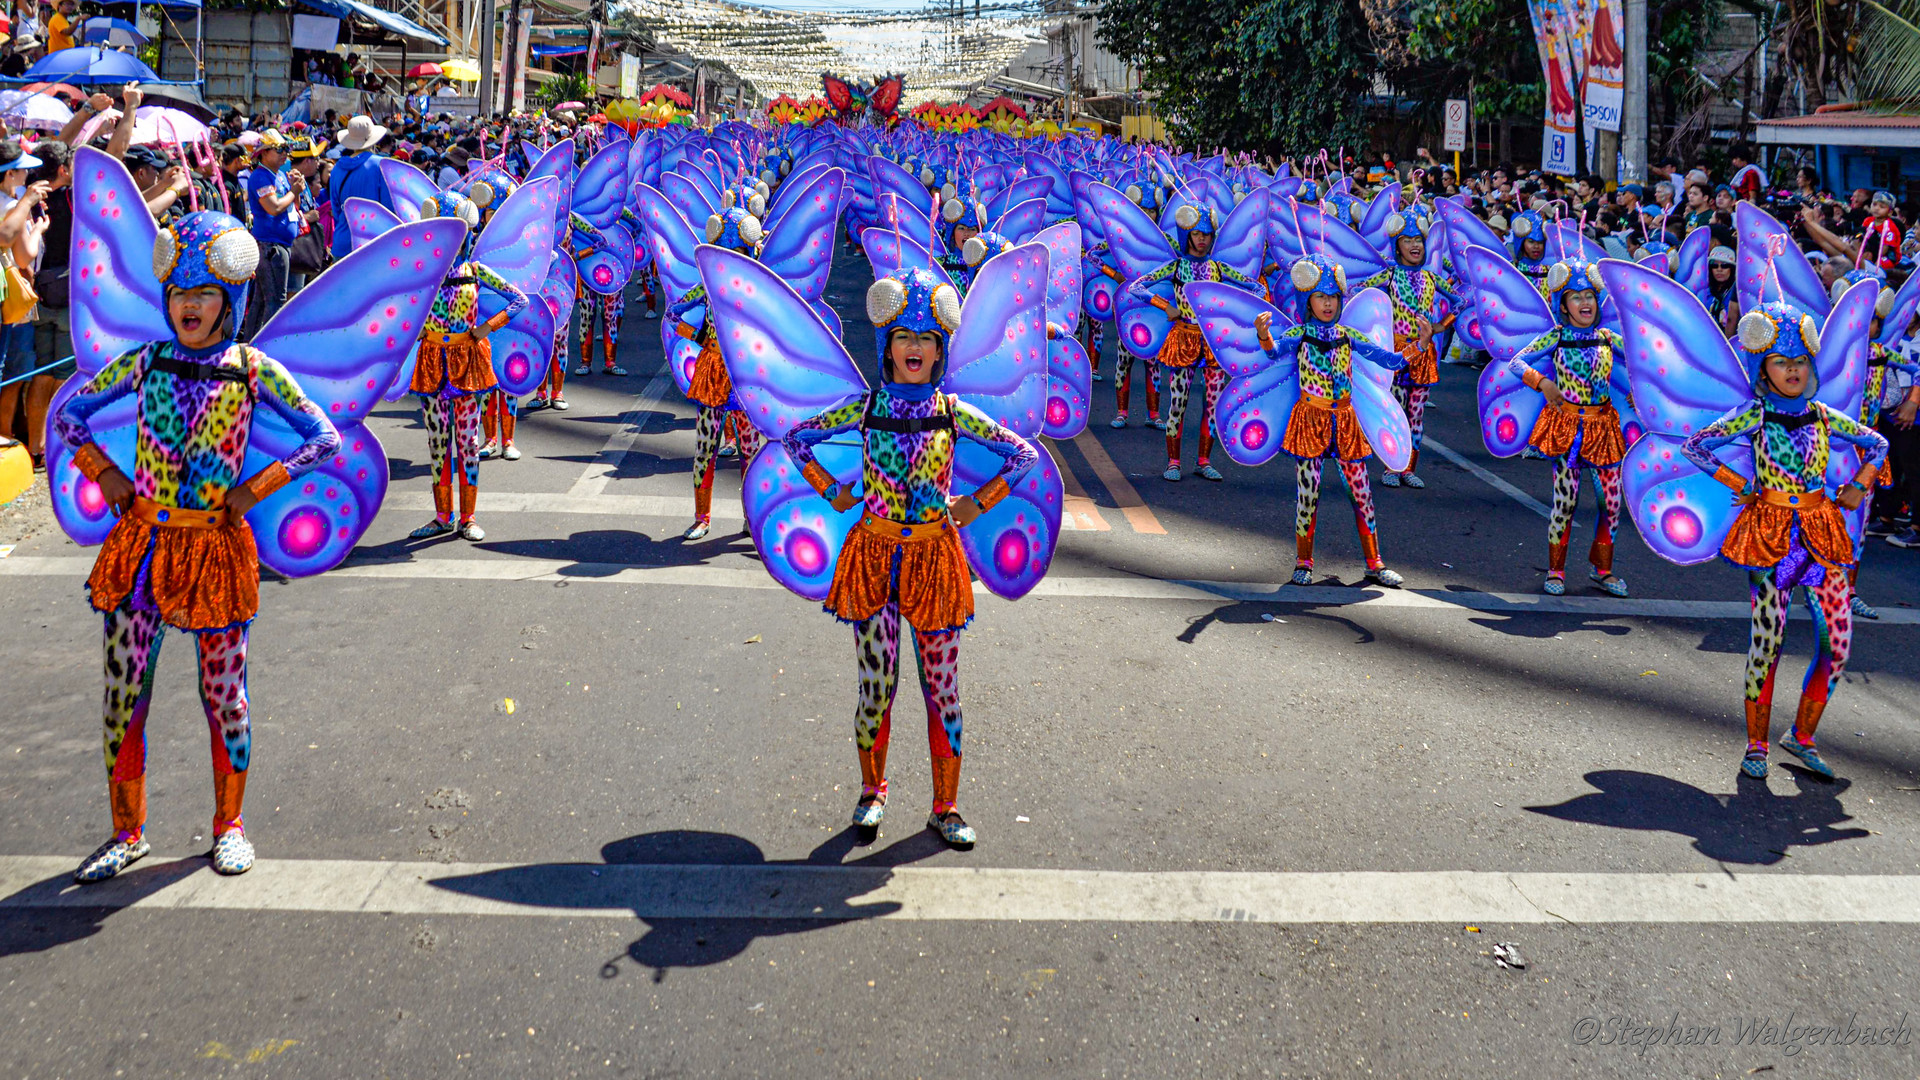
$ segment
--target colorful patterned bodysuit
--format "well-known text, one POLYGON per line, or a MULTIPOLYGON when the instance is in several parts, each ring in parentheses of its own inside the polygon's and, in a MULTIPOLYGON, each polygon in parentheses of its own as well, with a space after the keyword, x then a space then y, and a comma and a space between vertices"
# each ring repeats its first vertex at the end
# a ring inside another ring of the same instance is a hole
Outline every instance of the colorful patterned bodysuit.
POLYGON ((1261 283, 1216 260, 1182 256, 1128 284, 1128 292, 1144 297, 1155 283, 1172 280, 1174 287, 1174 308, 1169 314, 1174 323, 1160 354, 1166 370, 1168 396, 1166 438, 1170 473, 1181 468, 1183 429, 1193 367, 1201 365, 1204 393, 1196 462, 1202 468, 1209 466, 1214 424, 1213 418, 1218 399, 1226 383, 1225 374, 1206 346, 1185 293, 1185 286, 1194 281, 1230 283, 1264 297, 1265 289, 1261 283))
MULTIPOLYGON (((957 438, 966 437, 1005 459, 995 480, 982 489, 983 503, 990 489, 1015 483, 1039 461, 1036 447, 953 395, 935 394, 933 386, 888 383, 872 394, 793 426, 784 439, 785 450, 804 469, 819 470, 812 447, 835 434, 859 429, 863 440, 863 520, 931 526, 947 522, 957 438), (904 427, 922 423, 929 429, 916 432, 881 430, 880 426, 904 427)), ((881 563, 866 568, 884 579, 878 584, 885 601, 875 613, 854 622, 860 688, 855 736, 863 777, 863 796, 885 797, 890 715, 897 684, 902 600, 906 598, 910 623, 920 610, 971 610, 971 591, 964 563, 942 567, 953 580, 912 581, 912 566, 933 564, 902 545, 879 549, 881 563), (957 590, 965 595, 927 596, 957 590)), ((962 718, 957 686, 957 653, 964 615, 919 616, 940 625, 914 625, 914 642, 926 708, 934 784, 934 814, 953 810, 960 771, 962 718)), ((836 594, 857 546, 869 547, 864 525, 855 527, 836 573, 836 594)), ((952 540, 952 558, 959 558, 957 538, 952 540)))
MULTIPOLYGON (((1785 634, 1789 597, 1794 586, 1805 586, 1816 631, 1816 653, 1805 679, 1793 733, 1808 744, 1850 654, 1852 592, 1842 559, 1854 550, 1837 513, 1819 515, 1768 505, 1764 498, 1745 507, 1730 534, 1727 546, 1743 556, 1739 562, 1723 548, 1723 557, 1749 570, 1752 622, 1745 678, 1745 702, 1750 750, 1764 747, 1769 733, 1774 679, 1785 634), (1772 542, 1766 553, 1785 552, 1767 566, 1735 544, 1754 515, 1775 520, 1772 542)), ((1745 441, 1752 449, 1756 475, 1745 484, 1747 492, 1825 493, 1831 441, 1837 439, 1860 449, 1863 475, 1872 475, 1888 452, 1886 438, 1825 404, 1784 399, 1770 394, 1732 410, 1685 441, 1682 453, 1701 470, 1730 482, 1739 479, 1713 452, 1736 441, 1745 441)))
MULTIPOLYGON (((1622 504, 1621 462, 1625 449, 1617 413, 1607 410, 1589 416, 1584 409, 1578 418, 1549 406, 1538 423, 1531 443, 1552 461, 1554 499, 1549 521, 1549 578, 1563 579, 1571 524, 1576 513, 1583 468, 1593 468, 1601 497, 1588 558, 1601 579, 1611 576, 1614 539, 1622 504)), ((1616 350, 1625 344, 1618 334, 1603 328, 1580 329, 1557 326, 1532 341, 1509 362, 1509 369, 1537 389, 1539 377, 1532 361, 1551 352, 1554 365, 1552 379, 1570 406, 1605 406, 1611 403, 1610 381, 1616 350)))
MULTIPOLYGON (((730 428, 733 432, 743 472, 762 444, 762 435, 753 425, 740 420, 718 345, 717 329, 711 317, 707 315, 692 338, 702 347, 689 394, 697 409, 694 468, 696 525, 710 522, 712 490, 718 454, 730 428)), ((707 306, 707 293, 703 283, 666 309, 670 324, 685 329, 681 321, 689 311, 707 306)))
MULTIPOLYGON (((94 375, 57 413, 52 424, 60 440, 77 452, 95 442, 88 418, 129 394, 139 398, 132 484, 137 498, 184 511, 223 508, 229 491, 240 484, 255 407, 262 402, 304 439, 278 466, 290 480, 309 471, 338 451, 340 437, 322 409, 307 398, 283 366, 252 347, 230 344, 193 354, 170 343, 153 343, 121 354, 94 375)), ((169 581, 154 579, 155 547, 173 538, 156 535, 169 527, 146 525, 127 514, 114 526, 143 551, 131 592, 104 611, 104 669, 103 748, 117 838, 128 841, 141 835, 145 819, 145 724, 152 695, 154 668, 168 621, 160 608, 174 606, 169 581)), ((197 639, 201 704, 209 726, 216 797, 214 836, 241 827, 241 806, 251 748, 246 659, 248 621, 226 626, 188 627, 197 639)), ((223 583, 203 566, 194 587, 257 589, 257 580, 223 583)), ((244 554, 252 556, 252 534, 246 533, 244 554)), ((231 572, 257 571, 250 565, 226 568, 231 572)), ((96 607, 110 597, 95 595, 96 607)))
MULTIPOLYGON (((475 345, 455 344, 442 348, 447 358, 437 373, 417 368, 412 388, 421 398, 435 475, 436 521, 451 520, 456 458, 461 489, 460 522, 471 522, 475 505, 482 433, 480 398, 474 396, 491 390, 496 385, 489 353, 475 345)), ((528 295, 479 261, 460 264, 436 292, 421 330, 421 365, 427 363, 428 351, 451 336, 489 332, 489 324, 480 319, 479 296, 482 287, 505 297, 508 306, 491 320, 494 329, 528 306, 528 295)))
POLYGON ((1409 420, 1413 452, 1405 474, 1412 474, 1416 470, 1424 429, 1424 412, 1433 386, 1438 382, 1438 346, 1430 342, 1424 349, 1419 344, 1419 320, 1425 319, 1436 336, 1451 324, 1451 316, 1442 314, 1443 302, 1448 310, 1457 311, 1462 304, 1440 273, 1396 263, 1360 282, 1355 288, 1379 287, 1388 297, 1393 307, 1393 329, 1397 348, 1408 358, 1408 366, 1395 376, 1394 392, 1409 420))
POLYGON ((1298 339, 1296 374, 1302 395, 1287 423, 1289 440, 1296 433, 1295 416, 1326 428, 1324 442, 1310 455, 1296 454, 1296 571, 1312 568, 1319 496, 1325 457, 1335 458, 1348 487, 1366 568, 1375 572, 1385 565, 1379 553, 1376 518, 1366 466, 1367 449, 1351 407, 1351 368, 1356 351, 1365 360, 1395 371, 1407 364, 1403 355, 1381 348, 1359 331, 1342 324, 1308 321, 1275 335, 1276 348, 1268 356, 1278 359, 1282 340, 1298 339))
MULTIPOLYGON (((576 259, 608 246, 607 237, 579 214, 569 213, 565 229, 555 240, 555 259, 567 258, 576 259)), ((554 345, 547 380, 535 393, 535 406, 547 402, 564 400, 563 390, 568 367, 569 340, 571 328, 570 323, 556 324, 554 345)), ((585 288, 576 281, 576 310, 580 310, 585 288)), ((583 313, 582 318, 590 324, 589 316, 583 313)))

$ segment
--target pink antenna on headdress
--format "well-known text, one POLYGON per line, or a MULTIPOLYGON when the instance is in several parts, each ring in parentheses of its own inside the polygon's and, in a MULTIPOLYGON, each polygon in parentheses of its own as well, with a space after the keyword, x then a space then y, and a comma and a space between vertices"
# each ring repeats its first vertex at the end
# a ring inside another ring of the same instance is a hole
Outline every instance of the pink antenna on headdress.
MULTIPOLYGON (((220 195, 223 213, 231 214, 231 207, 224 174, 220 174, 219 182, 215 185, 220 195)), ((210 137, 202 135, 206 146, 206 156, 209 167, 216 173, 220 173, 218 156, 212 148, 210 137)))
POLYGON ((191 212, 199 212, 196 186, 192 179, 192 172, 187 154, 178 137, 177 130, 169 117, 162 115, 159 120, 172 138, 172 146, 179 159, 182 168, 187 170, 189 179, 187 194, 191 212))
MULTIPOLYGON (((1774 282, 1776 292, 1784 302, 1784 289, 1780 281, 1777 268, 1774 261, 1775 257, 1785 251, 1787 238, 1779 233, 1768 237, 1766 251, 1768 270, 1774 282)), ((1764 292, 1764 280, 1763 278, 1761 300, 1765 303, 1764 292)))

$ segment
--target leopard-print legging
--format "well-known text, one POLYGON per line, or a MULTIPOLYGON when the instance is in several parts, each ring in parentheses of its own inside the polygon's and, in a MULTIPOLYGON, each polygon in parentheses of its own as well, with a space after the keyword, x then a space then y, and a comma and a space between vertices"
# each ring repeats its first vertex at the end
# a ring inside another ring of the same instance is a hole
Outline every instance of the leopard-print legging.
POLYGON ((482 429, 478 396, 466 395, 450 398, 437 395, 421 395, 436 483, 451 488, 454 482, 453 465, 457 457, 462 482, 469 488, 477 490, 482 429))
MULTIPOLYGON (((728 426, 727 419, 733 412, 725 408, 715 408, 702 405, 698 407, 696 426, 696 452, 694 462, 695 491, 711 488, 714 480, 717 456, 728 426)), ((736 441, 743 471, 754 455, 765 442, 764 436, 743 418, 736 428, 736 441)))
MULTIPOLYGON (((871 618, 855 623, 859 692, 855 736, 863 773, 863 796, 886 794, 885 765, 890 732, 890 716, 898 679, 901 618, 896 604, 890 603, 871 618)), ((961 757, 962 715, 957 686, 957 663, 960 629, 913 632, 920 684, 927 710, 929 747, 933 759, 934 792, 933 813, 938 816, 953 809, 957 798, 958 763, 961 757)))
MULTIPOLYGON (((1133 369, 1136 357, 1123 347, 1116 349, 1115 388, 1117 412, 1124 414, 1128 412, 1133 369)), ((1147 393, 1147 410, 1150 419, 1158 417, 1161 387, 1161 366, 1150 360, 1140 360, 1141 364, 1145 366, 1149 382, 1147 393)))
MULTIPOLYGON (((1815 655, 1803 682, 1802 699, 1825 703, 1843 674, 1851 649, 1851 589, 1844 573, 1827 568, 1819 584, 1807 586, 1807 597, 1815 628, 1815 655)), ((1745 676, 1745 697, 1748 702, 1769 710, 1787 624, 1791 587, 1780 585, 1778 571, 1750 572, 1751 634, 1745 676)), ((1805 731, 1798 734, 1810 740, 1814 732, 1805 731)))
POLYGON ((581 363, 590 368, 593 360, 593 348, 597 331, 602 350, 604 367, 609 371, 615 366, 620 325, 626 303, 624 292, 605 295, 588 290, 585 296, 585 305, 580 317, 581 347, 581 363))
POLYGON ((1416 469, 1424 431, 1424 414, 1433 388, 1396 381, 1393 388, 1395 395, 1408 419, 1411 436, 1412 451, 1409 466, 1402 475, 1411 475, 1416 469))
POLYGON ((1198 444, 1197 466, 1209 465, 1215 407, 1226 382, 1224 370, 1209 358, 1194 367, 1169 371, 1166 442, 1170 468, 1179 468, 1181 460, 1183 431, 1192 373, 1198 368, 1203 374, 1204 385, 1198 444))
MULTIPOLYGON (((103 720, 103 752, 111 786, 143 780, 146 769, 145 726, 152 694, 154 670, 166 628, 159 613, 123 606, 104 616, 103 651, 104 687, 103 720)), ((251 748, 246 659, 248 624, 218 630, 194 632, 198 654, 200 698, 210 731, 212 766, 217 778, 246 772, 251 748)), ((144 797, 138 820, 122 820, 116 799, 116 833, 123 841, 140 835, 144 824, 144 797)), ((229 820, 214 820, 215 835, 241 826, 237 805, 229 820)))
MULTIPOLYGON (((1308 458, 1297 461, 1296 478, 1296 568, 1311 568, 1313 564, 1313 547, 1324 458, 1308 458)), ((1378 553, 1376 522, 1365 460, 1338 461, 1341 473, 1347 483, 1367 570, 1380 570, 1385 565, 1378 553)))
POLYGON ((1574 459, 1577 450, 1563 458, 1556 459, 1552 465, 1553 499, 1548 529, 1550 576, 1563 576, 1570 528, 1576 512, 1583 468, 1592 468, 1599 490, 1593 547, 1590 551, 1596 570, 1611 571, 1610 557, 1603 564, 1600 552, 1610 553, 1623 502, 1621 466, 1582 466, 1574 459))

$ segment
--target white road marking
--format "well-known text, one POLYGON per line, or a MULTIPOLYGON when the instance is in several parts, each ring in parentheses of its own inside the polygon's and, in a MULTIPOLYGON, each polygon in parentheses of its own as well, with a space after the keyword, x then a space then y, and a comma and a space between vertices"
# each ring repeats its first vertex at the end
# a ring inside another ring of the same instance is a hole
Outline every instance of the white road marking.
MULTIPOLYGON (((577 484, 569 493, 480 491, 476 510, 479 515, 510 513, 567 514, 670 518, 683 521, 692 519, 696 507, 692 495, 642 495, 610 494, 577 484)), ((381 509, 425 513, 435 510, 429 491, 389 491, 381 509)), ((1092 518, 1063 514, 1062 531, 1107 531, 1108 526, 1088 500, 1078 513, 1092 513, 1092 518)), ((716 496, 711 506, 715 523, 744 523, 744 511, 740 500, 716 496)), ((608 477, 602 474, 593 481, 603 488, 608 477)), ((617 457, 607 464, 609 473, 619 465, 617 457)), ((600 468, 603 462, 596 461, 588 470, 600 468)))
POLYGON ((1448 460, 1544 518, 1550 518, 1551 512, 1549 507, 1512 484, 1429 436, 1423 436, 1422 448, 1432 450, 1448 460))
POLYGON ((674 386, 664 365, 637 397, 631 408, 620 417, 621 424, 609 438, 594 462, 590 463, 567 494, 577 497, 599 496, 627 453, 652 417, 659 414, 660 403, 668 388, 674 386))
POLYGON ((146 860, 109 882, 82 887, 69 880, 79 857, 16 856, 0 858, 0 909, 81 908, 614 918, 892 919, 924 921, 1371 923, 1920 923, 1920 876, 1691 873, 1316 872, 1128 872, 1049 869, 877 868, 794 865, 457 864, 263 859, 244 877, 220 878, 202 857, 146 860))
MULTIPOLYGON (((1259 603, 1279 606, 1404 608, 1502 614, 1561 614, 1591 617, 1747 620, 1750 614, 1747 602, 1624 598, 1442 590, 1392 589, 1122 577, 1053 575, 1042 580, 1030 595, 1044 597, 1259 603)), ((773 590, 783 589, 758 567, 697 565, 656 567, 532 558, 492 559, 427 558, 385 562, 349 562, 326 577, 437 580, 567 582, 773 590)), ((94 566, 93 556, 15 556, 0 562, 0 577, 86 577, 94 566)), ((1920 625, 1920 609, 1885 607, 1878 622, 1856 621, 1855 627, 1920 625)), ((989 595, 983 586, 975 582, 975 595, 989 595)), ((1791 618, 1809 618, 1796 606, 1791 618)))

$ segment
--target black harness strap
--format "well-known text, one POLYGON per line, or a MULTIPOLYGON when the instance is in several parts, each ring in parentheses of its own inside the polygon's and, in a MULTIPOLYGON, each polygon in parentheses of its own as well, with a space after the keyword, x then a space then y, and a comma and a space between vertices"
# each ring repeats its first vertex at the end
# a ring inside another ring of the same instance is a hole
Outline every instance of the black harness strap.
POLYGON ((156 355, 150 359, 148 368, 180 378, 205 381, 214 380, 240 383, 248 380, 247 368, 187 361, 168 355, 156 355))
POLYGON ((877 402, 877 393, 869 395, 862 426, 867 429, 902 434, 914 434, 935 431, 953 432, 956 427, 952 413, 941 412, 931 416, 903 418, 877 415, 874 410, 877 402))
POLYGON ((1787 414, 1767 410, 1764 414, 1764 421, 1769 424, 1775 424, 1788 431, 1795 431, 1817 422, 1819 415, 1817 410, 1810 409, 1803 413, 1797 414, 1787 414))

